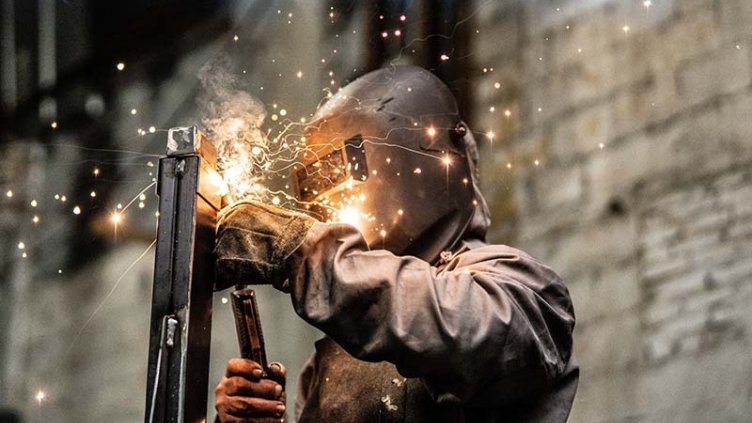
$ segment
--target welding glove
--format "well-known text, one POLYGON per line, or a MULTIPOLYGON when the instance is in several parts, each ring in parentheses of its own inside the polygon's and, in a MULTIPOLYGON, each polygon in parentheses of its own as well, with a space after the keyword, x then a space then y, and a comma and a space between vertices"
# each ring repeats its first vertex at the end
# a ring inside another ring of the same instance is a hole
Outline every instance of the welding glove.
POLYGON ((278 289, 289 293, 286 269, 288 259, 302 244, 306 234, 316 220, 307 215, 254 201, 242 201, 223 210, 218 217, 215 253, 217 278, 218 285, 224 287, 239 284, 271 284, 278 289))

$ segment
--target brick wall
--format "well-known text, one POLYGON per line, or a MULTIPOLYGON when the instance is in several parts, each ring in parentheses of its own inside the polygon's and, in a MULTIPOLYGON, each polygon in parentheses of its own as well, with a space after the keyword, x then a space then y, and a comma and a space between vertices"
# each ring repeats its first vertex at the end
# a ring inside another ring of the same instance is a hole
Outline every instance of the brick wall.
POLYGON ((657 0, 647 9, 641 1, 533 1, 477 2, 478 16, 476 94, 480 100, 475 130, 496 132, 492 145, 485 145, 482 182, 496 220, 491 240, 517 245, 546 261, 566 278, 577 313, 576 353, 583 369, 581 383, 571 422, 664 422, 747 421, 752 409, 752 361, 748 357, 752 320, 752 186, 752 89, 752 3, 746 0, 657 0))

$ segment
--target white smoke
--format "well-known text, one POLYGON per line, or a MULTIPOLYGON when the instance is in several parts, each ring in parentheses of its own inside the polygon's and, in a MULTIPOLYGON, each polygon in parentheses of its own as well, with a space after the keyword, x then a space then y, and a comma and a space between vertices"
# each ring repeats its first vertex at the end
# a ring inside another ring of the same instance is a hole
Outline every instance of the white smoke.
POLYGON ((236 200, 248 197, 264 201, 268 191, 262 185, 265 179, 264 174, 270 167, 268 156, 269 142, 261 127, 266 115, 265 107, 260 101, 241 88, 237 77, 230 72, 231 67, 229 59, 224 56, 203 66, 198 76, 204 90, 198 99, 201 112, 203 129, 218 151, 220 169, 228 186, 229 192, 236 200))

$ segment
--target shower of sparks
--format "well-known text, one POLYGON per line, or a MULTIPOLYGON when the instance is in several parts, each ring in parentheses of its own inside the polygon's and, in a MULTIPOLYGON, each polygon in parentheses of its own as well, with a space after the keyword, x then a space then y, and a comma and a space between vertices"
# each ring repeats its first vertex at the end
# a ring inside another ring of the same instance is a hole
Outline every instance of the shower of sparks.
MULTIPOLYGON (((272 190, 267 184, 275 178, 289 178, 290 170, 302 164, 301 156, 308 150, 303 133, 304 125, 312 115, 299 116, 296 108, 289 104, 275 104, 269 120, 273 123, 270 128, 261 129, 266 113, 263 107, 257 108, 255 99, 250 100, 235 93, 223 93, 220 100, 230 99, 232 109, 243 109, 243 113, 230 115, 219 113, 219 121, 209 114, 202 122, 210 140, 218 146, 219 164, 224 180, 220 181, 224 194, 227 190, 237 199, 246 197, 293 209, 310 210, 310 206, 319 206, 329 211, 325 221, 345 222, 360 228, 367 221, 375 234, 384 238, 389 234, 384 222, 374 222, 374 217, 366 208, 366 196, 357 191, 357 182, 350 179, 339 196, 324 194, 307 203, 286 192, 272 190)), ((130 200, 113 206, 97 203, 108 196, 106 189, 98 185, 82 191, 90 193, 85 202, 70 191, 70 203, 66 204, 68 198, 63 194, 55 194, 55 204, 70 215, 88 215, 97 209, 112 210, 108 218, 117 231, 118 226, 129 223, 131 215, 144 208, 143 215, 158 217, 143 191, 130 200), (126 212, 131 205, 136 203, 139 209, 126 212)), ((147 105, 133 103, 131 109, 124 108, 124 114, 145 116, 131 119, 142 127, 128 127, 129 132, 141 136, 145 142, 159 139, 159 135, 152 137, 146 135, 166 132, 149 123, 162 124, 156 120, 148 121, 147 105)), ((54 220, 46 215, 44 208, 52 203, 46 195, 37 197, 28 203, 20 193, 15 194, 34 209, 24 220, 38 225, 35 230, 42 233, 47 222, 54 220)), ((152 248, 151 244, 138 259, 127 268, 76 335, 67 354, 131 268, 152 248)), ((325 97, 332 97, 340 85, 344 86, 346 72, 332 71, 322 66, 322 74, 328 73, 328 78, 321 82, 327 85, 325 97)), ((280 73, 278 77, 294 81, 306 77, 306 85, 318 73, 314 70, 292 68, 280 73)), ((402 14, 395 26, 380 34, 384 38, 405 37, 411 33, 404 24, 408 18, 402 14)), ((409 130, 419 131, 432 139, 445 135, 447 129, 416 123, 409 130)), ((403 177, 421 177, 422 171, 420 167, 403 168, 395 155, 394 165, 388 168, 403 177)), ((18 241, 16 254, 33 257, 34 243, 29 236, 23 236, 26 243, 18 241)), ((107 181, 112 173, 108 167, 103 178, 99 167, 93 167, 90 175, 100 184, 107 181)), ((452 158, 447 154, 433 155, 437 166, 452 166, 452 158)), ((405 213, 398 203, 390 212, 390 219, 400 219, 405 213)), ((442 62, 461 59, 452 51, 438 55, 442 62)), ((47 399, 47 394, 40 389, 34 397, 39 404, 47 399)), ((56 130, 60 124, 67 129, 66 122, 48 121, 49 127, 56 130)), ((320 59, 321 63, 336 63, 332 55, 320 59)), ((125 71, 126 63, 121 62, 114 64, 118 72, 125 71)), ((377 176, 387 171, 369 169, 368 175, 377 176)), ((484 134, 492 142, 496 136, 492 130, 484 134)), ((497 90, 502 89, 502 82, 496 80, 492 86, 497 90)), ((494 73, 494 67, 484 67, 483 73, 494 73)), ((14 192, 9 189, 5 192, 7 198, 14 198, 14 192)), ((508 118, 512 116, 511 109, 507 109, 502 113, 508 118)), ((214 105, 220 113, 223 102, 218 101, 214 105)), ((328 17, 334 20, 337 16, 333 8, 328 17)), ((410 42, 405 41, 403 51, 409 51, 410 42)), ((413 87, 404 87, 407 93, 413 92, 413 87)), ((156 163, 149 161, 146 166, 153 168, 156 163)), ((427 165, 423 165, 426 175, 430 175, 427 165)), ((231 40, 238 42, 240 36, 234 35, 231 40)), ((264 87, 256 85, 255 89, 264 92, 264 87)), ((470 183, 469 178, 462 178, 464 184, 470 183)), ((386 158, 385 163, 392 164, 392 158, 386 158)), ((94 161, 103 167, 106 161, 94 161)), ((496 107, 490 107, 489 112, 496 112, 496 107)), ((63 269, 57 269, 57 274, 63 274, 63 269)), ((407 153, 422 154, 419 150, 407 153)), ((500 111, 505 105, 497 104, 500 111)), ((330 53, 337 55, 336 49, 330 53)), ((285 190, 290 191, 290 183, 285 190)), ((482 136, 482 131, 475 134, 482 136)))

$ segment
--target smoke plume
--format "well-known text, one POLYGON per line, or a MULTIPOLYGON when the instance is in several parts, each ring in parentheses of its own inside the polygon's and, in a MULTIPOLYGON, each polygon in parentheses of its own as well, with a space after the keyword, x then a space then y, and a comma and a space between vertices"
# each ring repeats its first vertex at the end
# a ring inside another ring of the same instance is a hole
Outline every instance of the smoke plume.
POLYGON ((267 114, 262 103, 242 88, 236 76, 231 73, 230 59, 223 57, 203 66, 198 76, 203 88, 198 100, 202 117, 201 121, 204 131, 217 148, 219 157, 219 165, 229 189, 229 193, 236 199, 249 197, 263 201, 267 191, 263 188, 264 174, 271 166, 267 158, 269 143, 265 133, 260 128, 267 114))

